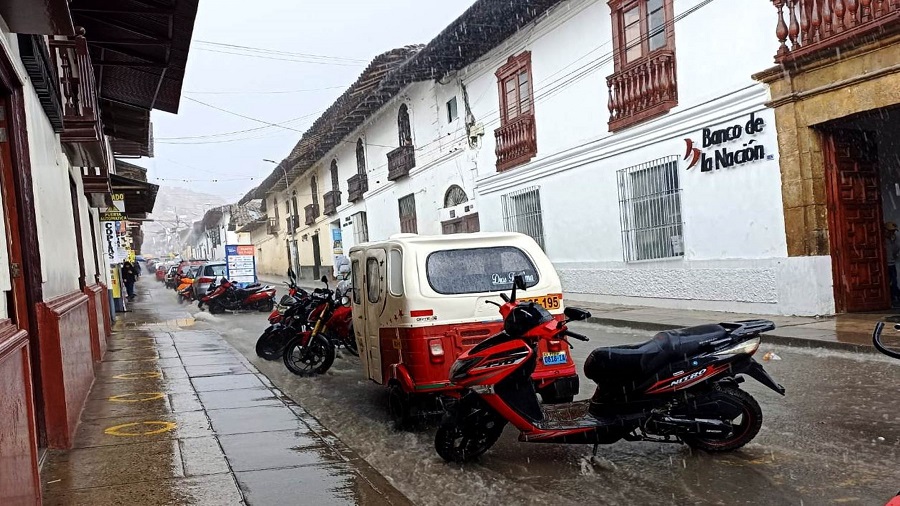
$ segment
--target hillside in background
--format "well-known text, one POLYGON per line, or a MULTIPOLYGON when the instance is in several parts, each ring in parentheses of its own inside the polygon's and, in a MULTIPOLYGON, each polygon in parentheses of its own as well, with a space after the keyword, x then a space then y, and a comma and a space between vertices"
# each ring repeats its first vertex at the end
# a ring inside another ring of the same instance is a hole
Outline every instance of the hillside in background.
POLYGON ((163 255, 171 251, 179 251, 178 231, 189 229, 193 222, 201 219, 207 209, 227 204, 225 200, 218 196, 173 186, 160 186, 153 212, 149 218, 153 220, 143 225, 144 237, 143 252, 156 255, 163 255))

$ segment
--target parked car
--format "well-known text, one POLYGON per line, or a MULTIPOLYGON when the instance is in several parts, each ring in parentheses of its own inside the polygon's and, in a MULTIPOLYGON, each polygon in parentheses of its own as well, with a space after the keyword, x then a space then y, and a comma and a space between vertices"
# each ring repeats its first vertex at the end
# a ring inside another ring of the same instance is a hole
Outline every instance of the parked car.
POLYGON ((211 261, 201 264, 199 274, 195 276, 193 284, 195 297, 198 299, 205 295, 211 283, 219 277, 225 277, 227 273, 226 263, 223 261, 211 261))

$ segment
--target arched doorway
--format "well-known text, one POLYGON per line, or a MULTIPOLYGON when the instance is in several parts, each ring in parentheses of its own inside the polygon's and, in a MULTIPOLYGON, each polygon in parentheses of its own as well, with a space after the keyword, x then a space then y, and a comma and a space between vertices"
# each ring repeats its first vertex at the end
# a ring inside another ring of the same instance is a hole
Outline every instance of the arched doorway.
POLYGON ((475 209, 474 203, 470 203, 468 197, 463 188, 458 185, 452 185, 445 191, 444 200, 444 204, 442 214, 442 234, 468 233, 480 231, 480 224, 478 214, 475 209))

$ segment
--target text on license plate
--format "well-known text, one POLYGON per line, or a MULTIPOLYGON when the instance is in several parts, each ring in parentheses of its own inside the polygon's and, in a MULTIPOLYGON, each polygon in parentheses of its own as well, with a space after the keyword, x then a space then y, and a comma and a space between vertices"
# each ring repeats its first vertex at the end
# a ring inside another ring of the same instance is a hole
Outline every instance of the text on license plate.
POLYGON ((549 294, 544 296, 521 298, 520 301, 530 302, 534 302, 544 307, 545 309, 550 310, 559 309, 562 301, 562 294, 549 294))
POLYGON ((566 363, 566 354, 563 350, 559 352, 545 352, 542 356, 542 360, 544 365, 560 365, 566 363))

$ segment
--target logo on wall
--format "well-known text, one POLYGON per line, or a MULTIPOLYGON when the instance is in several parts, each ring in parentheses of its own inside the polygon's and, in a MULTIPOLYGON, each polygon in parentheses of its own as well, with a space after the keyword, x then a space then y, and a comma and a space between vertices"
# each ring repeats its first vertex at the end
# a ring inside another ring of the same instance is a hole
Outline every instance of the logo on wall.
POLYGON ((757 139, 751 139, 737 148, 722 145, 738 142, 746 135, 755 135, 763 132, 765 127, 764 119, 755 117, 755 113, 751 113, 749 120, 744 125, 738 124, 720 129, 703 128, 701 147, 697 147, 693 139, 685 138, 686 146, 684 160, 688 162, 687 170, 699 165, 702 173, 764 160, 772 160, 774 155, 767 155, 765 146, 757 143, 757 139), (713 147, 713 154, 708 154, 703 151, 713 147))

